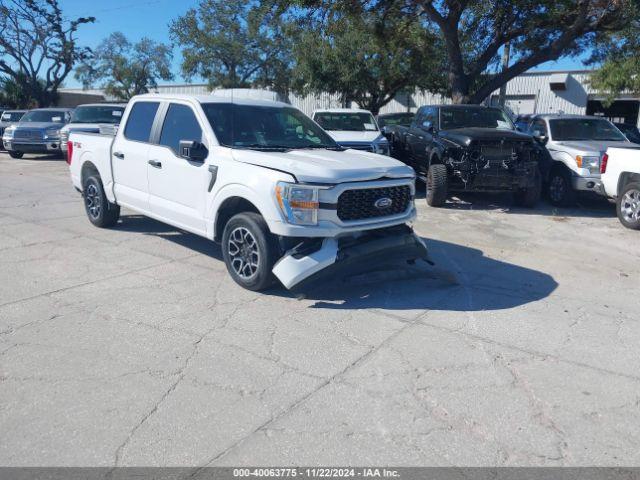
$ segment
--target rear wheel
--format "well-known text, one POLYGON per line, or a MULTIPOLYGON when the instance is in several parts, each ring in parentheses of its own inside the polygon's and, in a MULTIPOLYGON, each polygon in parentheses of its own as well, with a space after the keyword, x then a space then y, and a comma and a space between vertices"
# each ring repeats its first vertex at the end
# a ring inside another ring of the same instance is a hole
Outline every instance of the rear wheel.
POLYGON ((254 291, 263 290, 271 286, 276 280, 271 270, 278 258, 278 251, 275 238, 270 232, 264 220, 259 214, 252 212, 243 212, 232 217, 225 226, 222 238, 222 250, 226 267, 233 280, 242 287, 254 291))
POLYGON ((8 151, 9 154, 11 158, 17 159, 21 159, 23 157, 24 153, 19 151, 8 151))
POLYGON ((536 168, 534 183, 535 184, 525 189, 520 189, 514 194, 514 198, 517 205, 528 208, 532 208, 535 207, 539 200, 541 195, 541 176, 538 170, 536 168))
POLYGON ((640 229, 640 183, 634 182, 626 185, 618 197, 616 202, 617 210, 617 214, 620 221, 625 227, 636 230, 640 229))
POLYGON ((556 206, 567 206, 572 205, 575 201, 575 192, 571 184, 571 176, 568 170, 561 168, 557 168, 552 171, 549 180, 547 190, 549 201, 556 206))
POLYGON ((439 164, 431 164, 427 173, 426 190, 426 199, 429 206, 438 207, 445 204, 447 192, 447 170, 445 165, 439 164))
POLYGON ((120 215, 120 207, 108 201, 100 177, 94 174, 86 179, 83 186, 83 192, 85 209, 90 222, 94 225, 101 228, 107 228, 116 224, 120 215))

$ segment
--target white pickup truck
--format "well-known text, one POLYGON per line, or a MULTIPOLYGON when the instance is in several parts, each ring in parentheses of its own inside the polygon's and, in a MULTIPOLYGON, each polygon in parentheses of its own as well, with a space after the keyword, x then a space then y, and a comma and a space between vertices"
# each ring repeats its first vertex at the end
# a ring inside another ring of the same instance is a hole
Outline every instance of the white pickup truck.
POLYGON ((602 188, 606 196, 616 200, 617 214, 620 221, 625 227, 632 229, 640 229, 640 147, 609 147, 603 157, 601 165, 601 174, 602 188))
POLYGON ((231 276, 239 285, 252 290, 266 289, 277 279, 287 288, 302 288, 319 279, 368 269, 378 260, 411 261, 428 258, 424 242, 413 233, 410 223, 415 217, 413 169, 389 157, 340 147, 324 130, 298 110, 284 103, 208 96, 165 95, 150 94, 135 97, 129 102, 115 137, 91 133, 71 132, 68 144, 70 172, 73 185, 82 193, 89 220, 98 227, 114 226, 123 206, 176 227, 221 243, 224 261, 231 276))

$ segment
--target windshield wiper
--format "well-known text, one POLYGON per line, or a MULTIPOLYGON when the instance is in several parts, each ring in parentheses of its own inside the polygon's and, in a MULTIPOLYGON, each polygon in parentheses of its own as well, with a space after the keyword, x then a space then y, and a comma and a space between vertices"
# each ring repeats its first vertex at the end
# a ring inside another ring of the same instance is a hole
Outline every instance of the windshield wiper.
POLYGON ((248 149, 262 151, 287 151, 292 149, 292 146, 280 145, 266 145, 260 144, 254 143, 256 144, 238 145, 234 145, 233 149, 234 148, 243 149, 248 149))
POLYGON ((294 148, 305 149, 324 149, 337 151, 341 151, 345 150, 344 148, 339 145, 328 145, 308 144, 310 145, 305 145, 294 148))

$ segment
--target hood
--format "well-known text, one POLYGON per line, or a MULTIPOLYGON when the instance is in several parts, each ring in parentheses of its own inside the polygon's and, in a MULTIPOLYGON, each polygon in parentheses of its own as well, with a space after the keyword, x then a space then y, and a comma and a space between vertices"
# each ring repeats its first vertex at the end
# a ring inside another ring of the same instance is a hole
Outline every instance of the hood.
POLYGON ((352 142, 356 143, 371 143, 375 141, 380 138, 384 138, 379 131, 326 131, 336 142, 341 143, 348 143, 352 142))
POLYGON ((15 128, 20 130, 24 129, 35 130, 41 129, 43 130, 49 128, 56 127, 60 128, 64 126, 64 123, 54 122, 28 122, 24 123, 18 123, 15 128))
POLYGON ((302 183, 339 183, 374 180, 382 178, 409 178, 415 176, 412 168, 390 157, 359 151, 337 151, 318 149, 293 150, 286 152, 265 152, 234 149, 233 156, 237 161, 282 171, 292 174, 302 183))
POLYGON ((532 137, 529 135, 513 130, 490 128, 459 128, 461 129, 443 130, 438 132, 438 136, 443 139, 448 140, 460 146, 469 146, 472 141, 485 140, 491 141, 502 140, 527 140, 531 141, 532 137))
POLYGON ((586 152, 597 152, 604 153, 608 147, 629 147, 635 145, 627 141, 560 141, 558 142, 554 142, 550 148, 556 149, 559 147, 566 150, 570 153, 578 154, 586 152))

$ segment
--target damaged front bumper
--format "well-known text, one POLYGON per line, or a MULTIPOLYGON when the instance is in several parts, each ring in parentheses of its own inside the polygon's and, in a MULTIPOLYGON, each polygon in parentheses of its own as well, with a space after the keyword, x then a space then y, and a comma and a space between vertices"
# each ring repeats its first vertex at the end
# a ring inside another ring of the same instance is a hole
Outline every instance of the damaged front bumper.
POLYGON ((325 280, 342 278, 365 273, 381 263, 422 260, 430 262, 424 242, 413 231, 409 226, 404 225, 385 229, 370 231, 357 236, 305 240, 289 251, 277 262, 273 269, 274 274, 286 288, 299 290, 325 280))

